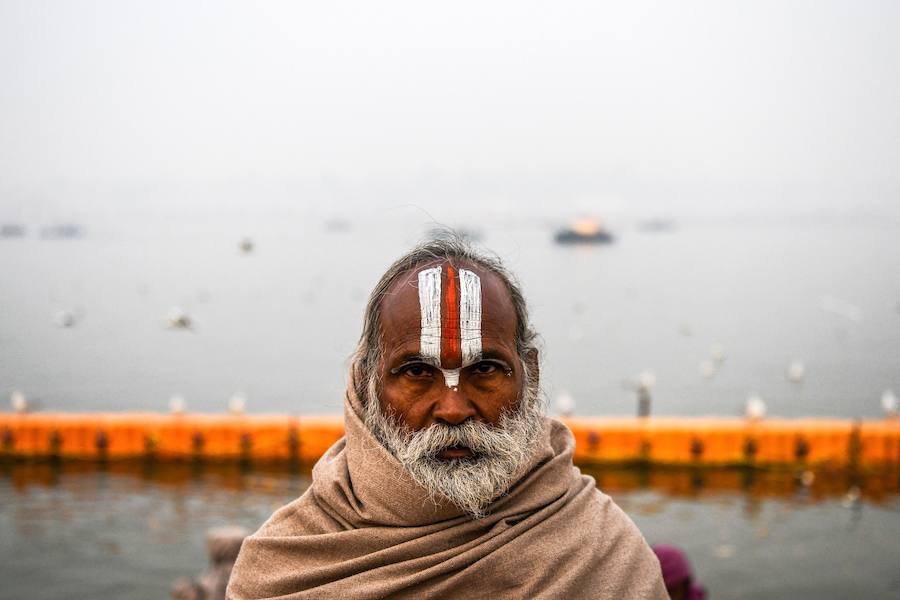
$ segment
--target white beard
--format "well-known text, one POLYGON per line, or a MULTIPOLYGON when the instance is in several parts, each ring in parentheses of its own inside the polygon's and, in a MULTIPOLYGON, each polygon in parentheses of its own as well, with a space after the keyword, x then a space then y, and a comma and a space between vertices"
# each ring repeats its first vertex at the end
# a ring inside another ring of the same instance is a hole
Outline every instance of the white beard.
POLYGON ((419 431, 413 431, 380 409, 376 381, 370 378, 365 401, 365 424, 375 436, 409 472, 413 478, 435 498, 440 495, 476 518, 484 518, 488 505, 509 489, 525 464, 529 461, 541 437, 543 414, 539 391, 526 375, 524 389, 516 410, 503 413, 497 427, 471 419, 458 426, 438 423, 419 431), (444 460, 437 457, 440 452, 455 445, 469 448, 475 455, 469 458, 444 460))

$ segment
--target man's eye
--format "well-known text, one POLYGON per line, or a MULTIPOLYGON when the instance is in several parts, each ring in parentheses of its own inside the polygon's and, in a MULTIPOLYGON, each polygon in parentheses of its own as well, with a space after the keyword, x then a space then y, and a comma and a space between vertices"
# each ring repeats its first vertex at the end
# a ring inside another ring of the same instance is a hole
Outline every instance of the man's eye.
POLYGON ((431 375, 431 371, 427 365, 421 364, 411 364, 403 367, 402 372, 403 374, 414 378, 418 378, 427 377, 431 375))
POLYGON ((498 367, 495 363, 485 361, 478 363, 474 366, 474 372, 478 374, 484 375, 491 374, 497 371, 498 367))

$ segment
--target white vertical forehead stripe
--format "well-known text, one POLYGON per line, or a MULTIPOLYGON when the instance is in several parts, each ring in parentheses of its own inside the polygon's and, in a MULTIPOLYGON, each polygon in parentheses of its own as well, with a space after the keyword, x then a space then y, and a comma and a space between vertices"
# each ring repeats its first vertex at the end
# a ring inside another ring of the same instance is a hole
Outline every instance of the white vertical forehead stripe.
POLYGON ((418 287, 421 321, 420 344, 420 352, 423 358, 435 360, 435 365, 440 365, 441 313, 441 267, 434 267, 418 272, 418 287))
POLYGON ((465 269, 459 269, 460 285, 460 326, 462 365, 467 366, 481 359, 482 351, 482 334, 481 330, 482 312, 482 302, 481 285, 479 276, 473 272, 465 269))

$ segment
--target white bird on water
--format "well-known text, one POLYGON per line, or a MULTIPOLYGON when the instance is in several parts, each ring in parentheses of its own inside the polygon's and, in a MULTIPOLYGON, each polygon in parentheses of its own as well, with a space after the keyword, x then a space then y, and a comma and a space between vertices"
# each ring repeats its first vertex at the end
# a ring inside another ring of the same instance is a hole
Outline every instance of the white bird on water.
POLYGON ((789 363, 787 371, 787 377, 789 381, 796 383, 802 382, 805 377, 805 367, 803 362, 798 359, 794 359, 789 363))
POLYGON ((74 326, 76 320, 74 312, 66 309, 63 309, 56 312, 54 316, 54 322, 58 327, 67 328, 74 326))
POLYGON ((575 410, 575 400, 568 392, 562 391, 557 396, 555 400, 555 405, 558 415, 565 417, 569 417, 573 415, 575 410))
POLYGON ((897 416, 898 398, 891 389, 887 389, 882 393, 881 400, 881 404, 886 416, 889 418, 894 418, 897 416))
POLYGON ((191 318, 186 311, 181 308, 176 306, 171 308, 170 309, 167 315, 168 326, 173 329, 190 329, 192 325, 192 321, 191 318))
POLYGON ((764 418, 766 414, 766 404, 758 394, 750 394, 746 400, 745 411, 745 417, 750 420, 760 420, 764 418))
POLYGON ((243 393, 237 392, 229 399, 228 406, 229 412, 236 415, 244 413, 246 407, 247 399, 243 393))
POLYGON ((176 394, 171 396, 169 400, 169 407, 170 411, 174 414, 183 414, 186 409, 186 402, 183 396, 176 394))
POLYGON ((14 390, 11 394, 10 399, 13 410, 17 413, 23 413, 27 412, 29 407, 27 398, 23 392, 19 390, 14 390))

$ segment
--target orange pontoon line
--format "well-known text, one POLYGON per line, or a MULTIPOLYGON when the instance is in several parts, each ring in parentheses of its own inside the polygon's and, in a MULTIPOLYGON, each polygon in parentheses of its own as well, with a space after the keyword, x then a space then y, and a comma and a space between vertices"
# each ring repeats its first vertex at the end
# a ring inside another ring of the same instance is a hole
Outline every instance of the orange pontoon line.
MULTIPOLYGON (((687 465, 810 465, 878 467, 900 465, 900 420, 858 421, 831 419, 768 419, 760 421, 712 417, 584 417, 565 419, 576 437, 576 463, 615 463, 641 461, 656 464, 687 465)), ((129 413, 91 414, 48 413, 22 414, 0 413, 0 456, 122 459, 152 456, 161 459, 284 460, 315 461, 343 434, 343 418, 335 415, 315 416, 129 413)))
POLYGON ((856 421, 832 419, 772 419, 755 421, 733 418, 703 417, 606 418, 586 417, 565 420, 576 436, 576 462, 597 463, 641 460, 656 464, 753 465, 761 466, 795 464, 850 466, 900 465, 900 421, 856 421))

